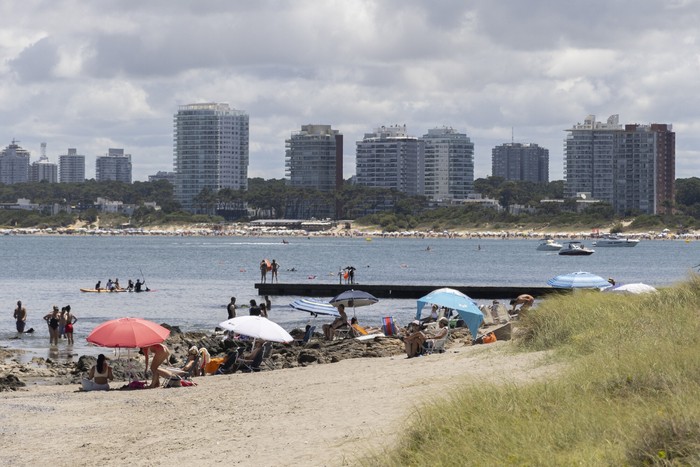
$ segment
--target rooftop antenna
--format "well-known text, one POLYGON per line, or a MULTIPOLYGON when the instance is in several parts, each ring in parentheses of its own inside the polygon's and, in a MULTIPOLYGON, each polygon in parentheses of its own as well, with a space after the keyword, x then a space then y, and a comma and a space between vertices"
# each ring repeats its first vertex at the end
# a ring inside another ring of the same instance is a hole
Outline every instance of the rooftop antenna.
POLYGON ((513 145, 514 141, 514 127, 511 127, 511 142, 513 145))
POLYGON ((46 150, 47 144, 46 142, 42 142, 40 145, 41 149, 41 158, 46 158, 46 150))

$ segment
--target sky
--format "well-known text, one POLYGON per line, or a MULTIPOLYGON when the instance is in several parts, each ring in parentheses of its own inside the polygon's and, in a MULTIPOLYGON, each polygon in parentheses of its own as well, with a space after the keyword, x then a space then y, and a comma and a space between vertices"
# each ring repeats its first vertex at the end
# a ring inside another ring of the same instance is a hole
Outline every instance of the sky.
POLYGON ((590 114, 602 121, 617 113, 621 123, 671 123, 676 134, 676 178, 700 175, 700 0, 589 0, 581 3, 556 0, 399 0, 365 1, 361 0, 151 1, 6 0, 0 3, 0 148, 16 140, 38 161, 41 142, 46 142, 49 161, 54 162, 71 147, 86 156, 86 177, 94 178, 94 160, 114 146, 132 155, 133 180, 147 180, 148 175, 173 170, 173 117, 181 104, 223 102, 250 115, 250 177, 284 178, 285 139, 306 124, 329 124, 344 135, 344 173, 347 178, 355 173, 355 142, 382 125, 406 124, 409 135, 422 137, 430 128, 451 127, 468 135, 475 144, 475 179, 491 174, 491 148, 507 142, 535 143, 550 150, 550 180, 563 180, 563 141, 567 130, 590 114))

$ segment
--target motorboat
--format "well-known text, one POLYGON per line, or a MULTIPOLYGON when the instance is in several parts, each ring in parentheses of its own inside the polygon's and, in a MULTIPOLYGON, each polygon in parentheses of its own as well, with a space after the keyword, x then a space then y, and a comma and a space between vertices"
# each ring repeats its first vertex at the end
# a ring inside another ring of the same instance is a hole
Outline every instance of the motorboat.
POLYGON ((543 239, 538 245, 536 249, 539 251, 559 251, 563 246, 562 244, 557 242, 552 239, 543 239))
POLYGON ((631 239, 624 237, 613 235, 606 235, 596 240, 592 245, 599 247, 634 247, 639 243, 639 239, 631 239))
POLYGON ((575 256, 587 256, 593 254, 595 251, 584 246, 581 242, 575 241, 571 241, 566 244, 561 250, 560 249, 558 255, 575 256))

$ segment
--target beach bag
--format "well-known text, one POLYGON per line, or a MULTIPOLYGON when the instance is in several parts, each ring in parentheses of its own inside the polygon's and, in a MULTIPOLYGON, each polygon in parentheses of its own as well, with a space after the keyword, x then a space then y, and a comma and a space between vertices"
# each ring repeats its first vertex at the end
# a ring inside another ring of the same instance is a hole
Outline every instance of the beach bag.
POLYGON ((180 376, 174 375, 170 377, 169 377, 167 383, 166 381, 165 387, 168 388, 181 387, 182 385, 182 380, 180 376))

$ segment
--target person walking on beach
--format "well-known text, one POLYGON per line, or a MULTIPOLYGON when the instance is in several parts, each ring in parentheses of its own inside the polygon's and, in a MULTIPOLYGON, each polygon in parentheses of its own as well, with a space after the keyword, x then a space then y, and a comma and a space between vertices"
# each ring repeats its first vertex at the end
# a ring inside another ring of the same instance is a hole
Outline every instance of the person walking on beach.
POLYGON ((236 316, 236 297, 231 297, 230 302, 227 306, 228 318, 229 319, 235 318, 236 316))
POLYGON ((23 333, 25 328, 27 317, 27 313, 26 308, 22 306, 22 302, 18 300, 17 304, 17 308, 15 308, 13 316, 16 321, 16 329, 19 337, 23 333))
POLYGON ((260 278, 261 283, 266 283, 267 271, 268 270, 267 266, 267 262, 264 258, 262 261, 261 259, 260 266, 259 264, 261 275, 261 280, 260 278))
POLYGON ((65 324, 65 337, 66 335, 68 345, 73 345, 74 343, 73 332, 74 334, 74 325, 78 319, 72 314, 70 305, 67 305, 65 308, 66 313, 65 314, 66 323, 65 324))
POLYGON ((52 311, 46 315, 42 318, 47 322, 49 328, 50 340, 50 345, 58 346, 58 335, 59 323, 60 319, 58 307, 54 305, 52 311))
POLYGON ((278 264, 274 258, 271 263, 271 282, 274 283, 276 279, 278 283, 278 276, 279 262, 278 264))

